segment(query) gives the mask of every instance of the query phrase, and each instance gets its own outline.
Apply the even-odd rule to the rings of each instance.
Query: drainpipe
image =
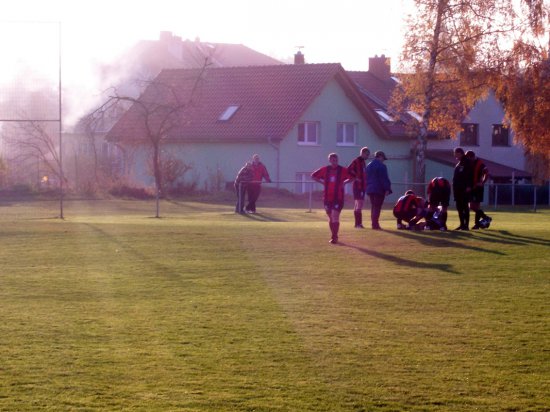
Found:
[[[276,150],[276,180],[277,184],[276,187],[279,188],[280,176],[280,145],[281,144],[277,145],[273,142],[271,137],[268,137],[268,144]]]

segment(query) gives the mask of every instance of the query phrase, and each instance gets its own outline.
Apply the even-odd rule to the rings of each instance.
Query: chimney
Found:
[[[390,79],[391,75],[391,70],[390,57],[386,58],[384,54],[379,57],[377,56],[369,58],[369,72],[373,75],[381,80],[385,81]]]
[[[171,41],[173,36],[171,31],[161,31],[160,33],[159,40],[162,42],[167,43]]]
[[[305,64],[305,58],[301,51],[298,51],[294,56],[294,64],[298,65],[299,64]]]

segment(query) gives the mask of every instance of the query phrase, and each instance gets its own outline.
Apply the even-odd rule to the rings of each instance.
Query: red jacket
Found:
[[[266,182],[270,183],[271,181],[269,174],[266,167],[265,166],[262,162],[257,163],[257,164],[253,162],[252,165],[253,174],[253,178],[252,181],[260,183],[264,178]]]

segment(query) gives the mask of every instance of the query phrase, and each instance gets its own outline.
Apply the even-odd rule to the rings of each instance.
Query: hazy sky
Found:
[[[45,52],[38,37],[45,39],[39,24],[26,24],[24,36],[20,28],[12,35],[5,29],[13,29],[11,22],[61,22],[63,59],[68,71],[95,60],[110,59],[139,40],[157,39],[160,31],[170,31],[184,39],[199,38],[204,41],[234,43],[240,43],[279,59],[289,58],[300,45],[308,63],[340,62],[348,70],[367,70],[369,56],[383,53],[397,60],[402,37],[401,24],[405,13],[404,8],[412,0],[272,0],[151,0],[14,0],[3,2],[0,23],[3,27],[0,34],[11,47],[36,48],[35,53]],[[0,46],[6,47],[3,41]]]
[[[17,75],[25,79],[32,78],[26,73],[27,67],[40,72],[42,77],[57,79],[59,71],[59,32],[61,31],[61,52],[63,87],[85,100],[100,90],[95,74],[98,63],[110,61],[139,41],[158,39],[161,31],[169,31],[183,39],[194,39],[198,36],[202,41],[241,44],[281,60],[290,59],[301,45],[307,63],[339,62],[348,70],[368,70],[368,57],[383,54],[392,58],[392,67],[396,65],[401,46],[402,23],[412,0],[155,0],[5,0],[2,5],[0,20],[0,51],[3,63],[0,67],[0,86]],[[33,84],[25,84],[24,88],[30,88]]]

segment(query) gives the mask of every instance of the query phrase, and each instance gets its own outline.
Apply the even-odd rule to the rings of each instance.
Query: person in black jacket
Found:
[[[458,161],[454,169],[453,180],[453,193],[456,204],[460,225],[454,230],[469,230],[469,218],[470,220],[469,206],[470,194],[472,189],[473,177],[473,172],[471,164],[463,149],[457,146],[454,150],[455,159]]]

